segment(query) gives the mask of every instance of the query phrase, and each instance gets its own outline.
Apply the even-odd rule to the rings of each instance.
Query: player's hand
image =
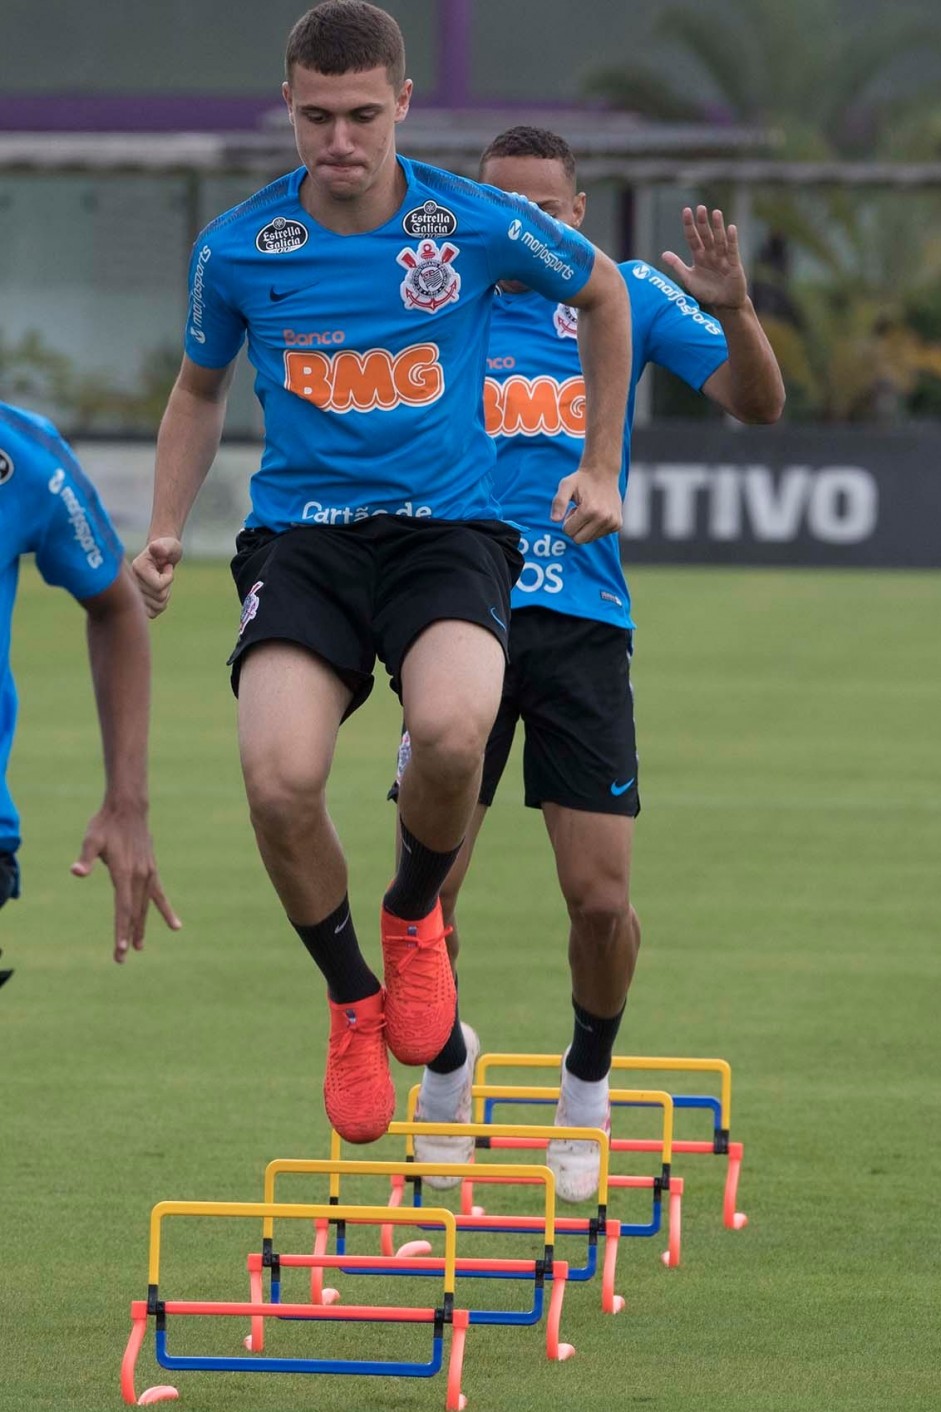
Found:
[[[601,476],[582,467],[576,472],[564,478],[559,484],[551,509],[551,520],[562,523],[563,530],[575,543],[584,544],[619,530],[622,522],[622,503],[618,480],[607,475]]]
[[[129,947],[142,950],[149,904],[153,903],[170,929],[178,930],[182,925],[165,894],[160,881],[144,811],[140,809],[122,810],[105,805],[89,822],[78,859],[71,867],[72,875],[79,877],[88,877],[99,857],[108,869],[114,889],[114,960],[119,963],[125,960]]]
[[[183,552],[180,540],[172,537],[162,537],[151,540],[141,553],[133,560],[132,567],[149,617],[154,618],[164,611],[167,606],[173,579],[175,566],[181,561]]]
[[[722,211],[718,209],[712,211],[711,221],[705,205],[698,205],[695,212],[687,206],[682,214],[684,232],[693,262],[690,267],[673,251],[663,252],[662,259],[678,282],[701,304],[713,310],[742,308],[748,298],[747,281],[739,253],[737,227],[733,224],[726,228]]]

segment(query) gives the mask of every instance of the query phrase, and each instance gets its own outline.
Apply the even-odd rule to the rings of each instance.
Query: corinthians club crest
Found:
[[[264,585],[264,581],[257,581],[250,589],[243,603],[240,620],[238,637],[241,638],[249,624],[255,617],[260,606],[259,594]]]
[[[460,276],[452,264],[460,249],[451,243],[445,243],[439,248],[435,241],[428,239],[420,242],[415,250],[405,247],[397,257],[397,262],[405,268],[406,275],[399,289],[406,308],[422,309],[430,313],[459,298]]]
[[[560,303],[555,310],[553,317],[553,322],[559,338],[577,338],[578,311],[573,307]]]

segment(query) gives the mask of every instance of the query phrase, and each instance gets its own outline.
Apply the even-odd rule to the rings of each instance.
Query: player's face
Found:
[[[489,158],[481,172],[481,180],[505,192],[523,195],[553,218],[567,225],[577,228],[581,226],[585,214],[586,194],[578,191],[560,159],[534,156],[501,156]],[[514,281],[502,281],[501,286],[509,292],[519,292],[527,287]]]
[[[337,75],[327,75],[295,65],[289,82],[283,84],[282,92],[294,127],[297,150],[314,184],[322,194],[335,201],[354,201],[370,190],[380,176],[395,165],[394,128],[407,114],[412,85],[408,79],[398,92],[392,87],[385,67]]]

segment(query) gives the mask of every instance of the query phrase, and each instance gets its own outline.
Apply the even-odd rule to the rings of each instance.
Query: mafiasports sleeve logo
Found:
[[[14,463],[11,456],[0,448],[0,485],[4,484],[12,477],[14,470]]]
[[[461,282],[460,276],[453,266],[453,262],[460,252],[457,246],[447,243],[440,247],[431,239],[420,242],[416,249],[404,248],[397,257],[397,262],[406,269],[406,275],[399,288],[405,307],[423,310],[431,314],[449,303],[458,301]]]

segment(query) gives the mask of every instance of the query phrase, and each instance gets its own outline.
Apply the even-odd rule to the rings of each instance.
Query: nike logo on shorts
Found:
[[[636,776],[629,779],[625,784],[619,785],[615,780],[610,787],[610,791],[613,796],[621,796],[635,783]]]
[[[505,633],[506,629],[506,625],[498,615],[495,608],[491,606],[490,610],[490,614],[493,619]]]

